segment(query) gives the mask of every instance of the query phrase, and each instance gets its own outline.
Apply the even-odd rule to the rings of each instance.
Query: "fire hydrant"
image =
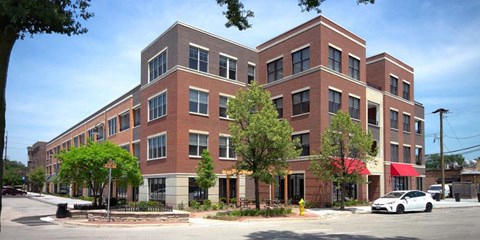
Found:
[[[305,209],[304,208],[304,201],[302,197],[301,200],[300,199],[299,204],[300,216],[304,216]]]

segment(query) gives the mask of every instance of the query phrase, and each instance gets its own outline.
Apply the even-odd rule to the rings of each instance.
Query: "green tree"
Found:
[[[214,171],[214,166],[213,161],[208,150],[203,150],[201,157],[202,157],[197,166],[196,169],[197,176],[196,176],[195,180],[198,186],[203,189],[208,189],[214,186],[216,182],[217,177]]]
[[[0,3],[0,139],[0,149],[4,149],[5,127],[5,119],[6,105],[5,94],[7,79],[7,75],[10,57],[14,44],[18,39],[22,39],[27,35],[59,33],[60,34],[74,35],[86,33],[87,29],[83,27],[77,19],[87,20],[94,15],[86,10],[90,5],[90,0],[2,0]],[[0,168],[0,185],[3,186],[3,168]],[[2,207],[1,195],[0,196],[0,216]],[[4,160],[0,157],[0,166]]]
[[[60,181],[67,183],[75,183],[88,186],[92,191],[94,196],[93,205],[96,206],[102,203],[103,192],[108,183],[108,174],[109,170],[104,166],[110,159],[115,162],[116,168],[112,169],[112,179],[114,179],[121,185],[129,184],[136,187],[143,183],[143,178],[138,165],[136,157],[132,156],[129,152],[108,141],[96,142],[89,141],[87,144],[77,148],[73,148],[69,151],[58,154],[57,158],[61,160],[61,164],[59,174]]]
[[[310,169],[320,180],[327,181],[332,181],[340,191],[340,207],[343,211],[345,204],[345,189],[347,184],[358,183],[365,182],[361,174],[368,162],[374,161],[373,156],[376,155],[377,150],[372,148],[373,139],[371,133],[363,131],[361,125],[353,122],[348,114],[340,111],[332,117],[331,124],[322,134],[320,153],[312,159]]]
[[[444,162],[445,166],[449,166],[452,168],[458,168],[462,166],[465,162],[465,158],[460,154],[453,154],[451,155],[444,155]],[[427,171],[428,170],[439,170],[441,169],[440,165],[440,155],[438,154],[432,154],[427,156],[427,159],[425,163]]]
[[[251,27],[251,25],[248,21],[248,18],[254,17],[254,12],[250,10],[244,10],[244,4],[239,0],[217,0],[217,4],[223,7],[225,5],[227,6],[227,10],[223,12],[223,13],[227,19],[227,23],[224,25],[227,27],[235,26],[240,30],[244,30]],[[301,8],[302,12],[307,11],[315,10],[317,13],[321,13],[320,5],[326,0],[298,0],[298,6]],[[374,4],[375,0],[356,0],[357,4],[367,4],[369,3]]]
[[[5,171],[3,175],[3,184],[6,185],[19,185],[23,184],[22,176],[23,177],[24,177],[25,171],[25,165],[22,163],[17,161],[13,161],[6,159],[4,163]]]
[[[45,168],[43,167],[37,167],[31,171],[28,175],[28,181],[32,183],[33,187],[32,191],[38,191],[41,196],[41,194],[42,190],[45,183]]]
[[[236,154],[242,158],[235,164],[238,172],[245,171],[250,172],[255,184],[255,194],[256,208],[260,209],[259,192],[259,182],[270,183],[274,182],[274,175],[283,175],[288,167],[287,159],[293,159],[299,156],[300,149],[297,149],[298,141],[292,141],[292,129],[288,122],[284,119],[278,119],[278,114],[270,98],[270,93],[258,85],[255,82],[245,90],[239,90],[234,98],[230,98],[227,104],[227,115],[234,120],[229,125],[229,130],[232,137],[232,141]]]

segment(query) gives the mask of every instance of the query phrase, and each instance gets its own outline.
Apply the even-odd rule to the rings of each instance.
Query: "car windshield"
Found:
[[[430,186],[428,190],[441,190],[441,186]]]
[[[382,197],[383,198],[398,198],[402,196],[402,195],[406,193],[404,192],[391,192],[387,194]]]

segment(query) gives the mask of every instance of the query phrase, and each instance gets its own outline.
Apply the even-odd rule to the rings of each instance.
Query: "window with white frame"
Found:
[[[220,96],[219,99],[219,116],[223,118],[228,118],[227,113],[227,107],[228,97],[224,96]]]
[[[162,158],[166,157],[166,135],[165,133],[160,135],[148,138],[148,159],[150,160],[155,159]]]
[[[255,77],[255,65],[249,64],[248,65],[248,84],[250,84],[254,81]]]
[[[208,115],[208,99],[209,97],[208,92],[204,92],[194,89],[190,89],[189,94],[189,112],[194,113],[196,113]]]
[[[166,115],[167,113],[167,93],[166,91],[148,100],[149,116],[149,121],[151,121],[157,119]]]
[[[349,96],[349,113],[351,118],[356,119],[360,119],[360,99],[357,98],[352,96]]]
[[[108,120],[109,136],[111,136],[115,134],[116,134],[117,130],[117,120],[115,116],[114,118],[113,118],[109,120]]]
[[[193,46],[190,46],[189,51],[189,67],[192,69],[198,70],[204,72],[208,72],[208,51],[203,49],[198,48]]]
[[[219,60],[219,76],[227,78],[231,80],[236,80],[237,65],[237,61],[234,59],[224,56],[220,55]]]
[[[219,157],[221,158],[225,158],[232,159],[236,158],[236,156],[232,145],[232,141],[230,137],[222,136],[220,136],[219,141]]]
[[[330,89],[329,92],[329,112],[331,113],[335,113],[339,110],[341,109],[341,93]]]
[[[292,115],[297,115],[302,114],[309,113],[310,100],[309,99],[309,90],[306,90],[304,91],[292,94],[292,104],[293,108]]]
[[[167,52],[165,51],[161,53],[149,62],[149,81],[151,81],[155,79],[164,74],[167,70]]]
[[[204,150],[208,149],[208,135],[205,134],[191,133],[189,135],[189,155],[191,156],[200,157],[203,151]]]
[[[360,62],[360,60],[351,56],[349,56],[349,76],[354,79],[359,80]]]
[[[283,78],[283,58],[281,58],[267,64],[267,71],[268,81],[269,83],[275,81],[279,80]]]
[[[123,131],[129,128],[130,126],[130,115],[128,110],[127,112],[123,113],[120,115],[119,116],[120,127],[120,131]]]
[[[407,100],[410,100],[410,84],[409,84],[405,82],[403,82],[403,98]]]
[[[329,68],[335,71],[340,72],[341,72],[341,51],[333,47],[329,46]]]
[[[295,74],[306,70],[309,69],[310,55],[310,48],[308,47],[305,48],[300,50],[293,53],[292,54],[292,64],[293,74]]]

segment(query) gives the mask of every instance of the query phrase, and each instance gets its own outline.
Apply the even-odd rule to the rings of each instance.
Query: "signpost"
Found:
[[[111,170],[116,168],[116,163],[111,159],[107,161],[107,163],[103,166],[108,169],[109,169],[109,179],[108,183],[109,187],[108,195],[107,212],[107,218],[109,223],[110,221],[110,207],[111,189]]]

